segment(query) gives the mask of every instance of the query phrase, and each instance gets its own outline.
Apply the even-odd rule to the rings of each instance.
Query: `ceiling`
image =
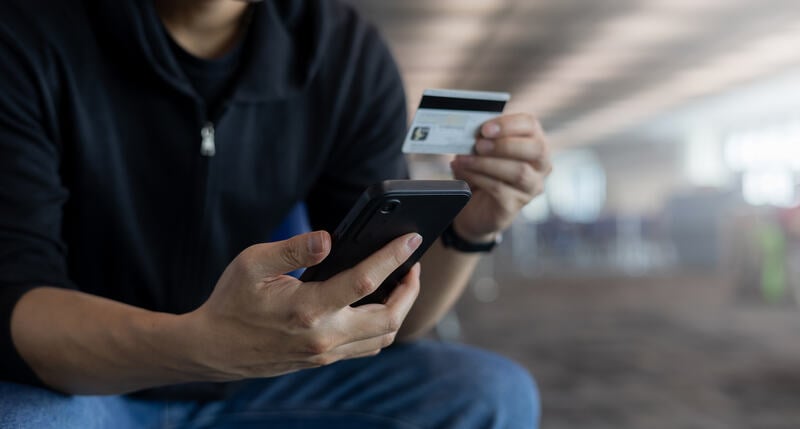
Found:
[[[800,3],[793,0],[381,0],[347,0],[382,31],[396,57],[404,77],[412,112],[424,88],[443,88],[510,91],[513,98],[506,111],[528,111],[537,115],[555,143],[562,145],[598,144],[635,126],[659,118],[713,96],[723,95],[769,78],[800,70]]]

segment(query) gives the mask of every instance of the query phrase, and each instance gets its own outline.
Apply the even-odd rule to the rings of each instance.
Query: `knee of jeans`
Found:
[[[518,364],[506,358],[495,355],[484,358],[484,363],[480,370],[476,371],[476,399],[491,406],[494,412],[496,422],[505,422],[497,427],[526,427],[533,428],[538,425],[540,410],[540,401],[538,389],[530,373]]]
[[[64,395],[47,389],[7,382],[0,382],[0,427],[25,427],[48,428],[77,427],[97,427],[96,423],[101,422],[108,412],[97,397],[80,397]]]
[[[69,397],[42,388],[7,382],[0,382],[0,413],[3,417],[3,427],[38,427],[54,427],[54,424],[49,422],[59,421],[63,423],[66,416],[76,412],[69,404]]]
[[[492,422],[489,427],[517,427],[534,428],[538,426],[540,415],[540,402],[538,389],[529,372],[514,361],[490,352],[459,346],[450,356],[450,362],[446,371],[450,373],[450,378],[459,380],[456,393],[470,413],[477,413],[481,410],[486,413]]]

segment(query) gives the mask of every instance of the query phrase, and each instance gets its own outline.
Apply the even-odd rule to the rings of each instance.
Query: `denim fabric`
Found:
[[[421,341],[416,343],[393,346],[374,357],[344,361],[331,365],[268,379],[257,379],[242,383],[223,400],[208,402],[186,401],[157,401],[137,399],[126,396],[68,396],[33,387],[0,382],[0,428],[115,428],[182,428],[189,429],[212,428],[381,428],[385,429],[438,428],[537,428],[539,415],[538,393],[527,371],[503,357],[463,345]]]

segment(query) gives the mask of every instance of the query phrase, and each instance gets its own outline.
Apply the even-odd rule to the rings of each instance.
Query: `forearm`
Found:
[[[522,208],[544,190],[544,178],[551,172],[552,164],[549,159],[547,140],[539,123],[529,114],[513,114],[491,119],[480,126],[473,153],[468,155],[457,155],[450,164],[455,179],[467,181],[473,193],[470,201],[453,221],[454,232],[465,241],[472,244],[489,243],[495,240],[498,233],[509,227]],[[476,254],[460,254],[453,250],[442,248],[439,242],[423,258],[420,295],[401,332],[403,338],[412,338],[422,334],[441,318],[461,294],[479,258]]]
[[[11,321],[12,338],[19,353],[44,383],[55,389],[72,394],[117,394],[160,385],[199,380],[203,378],[203,368],[193,361],[195,347],[193,334],[185,328],[183,317],[175,315],[153,312],[80,292],[53,288],[37,288],[24,295],[15,306]]]
[[[441,241],[437,240],[426,253],[421,260],[422,267],[420,279],[420,292],[398,335],[399,340],[410,340],[425,334],[438,322],[455,303],[463,292],[480,258],[480,254],[459,252],[442,246]]]

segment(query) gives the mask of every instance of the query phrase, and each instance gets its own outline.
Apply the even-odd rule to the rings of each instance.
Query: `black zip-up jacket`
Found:
[[[218,110],[210,114],[180,69],[151,0],[5,0],[0,3],[0,380],[40,383],[16,352],[9,331],[10,314],[21,295],[35,286],[52,286],[76,289],[156,311],[179,313],[191,311],[205,301],[225,266],[246,246],[266,240],[296,202],[305,201],[313,228],[332,229],[366,186],[384,179],[407,175],[400,149],[406,118],[402,82],[389,52],[373,28],[363,22],[352,10],[333,1],[271,0],[255,4],[235,85]],[[202,150],[202,128],[213,125],[213,156]]]

